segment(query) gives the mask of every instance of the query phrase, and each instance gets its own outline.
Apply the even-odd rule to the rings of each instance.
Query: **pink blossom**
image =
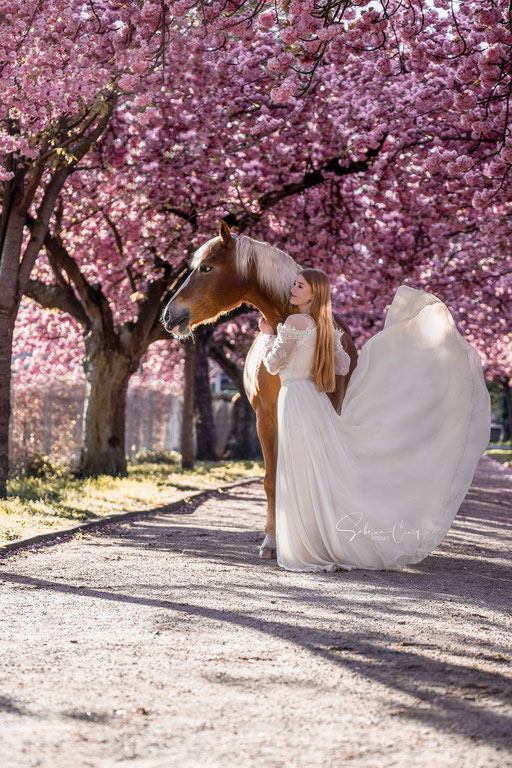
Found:
[[[124,74],[119,80],[119,85],[122,89],[126,90],[130,90],[134,89],[137,85],[138,81],[138,77],[135,75]]]
[[[290,44],[294,43],[297,40],[298,34],[294,27],[287,27],[281,31],[280,36],[281,40],[285,43]]]
[[[276,20],[275,17],[275,11],[271,9],[262,13],[258,17],[258,24],[262,27],[266,29],[270,29],[274,24]]]

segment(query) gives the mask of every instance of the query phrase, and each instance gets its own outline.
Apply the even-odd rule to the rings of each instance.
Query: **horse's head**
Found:
[[[237,271],[235,261],[235,241],[227,224],[221,220],[219,235],[205,243],[196,251],[190,265],[192,271],[185,282],[168,303],[162,314],[162,321],[166,330],[179,337],[186,336],[199,324],[212,321],[236,307],[242,302],[247,286],[247,277],[242,277]]]
[[[190,335],[193,329],[200,324],[210,323],[245,302],[259,309],[270,322],[275,324],[297,309],[290,302],[290,293],[296,277],[302,270],[292,257],[266,242],[259,241],[244,235],[232,235],[227,224],[221,220],[219,235],[201,246],[194,255],[190,265],[191,273],[164,309],[161,319],[166,329],[179,338]]]

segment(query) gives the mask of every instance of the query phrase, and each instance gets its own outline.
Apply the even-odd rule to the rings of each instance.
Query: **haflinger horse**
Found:
[[[178,339],[190,337],[194,328],[199,325],[213,322],[244,302],[254,305],[268,321],[276,333],[278,323],[283,322],[290,315],[300,311],[297,306],[290,303],[290,294],[296,275],[303,271],[291,256],[265,242],[261,242],[244,235],[238,236],[231,232],[227,224],[221,220],[219,235],[203,244],[194,254],[190,263],[191,274],[165,307],[161,318],[165,328]],[[270,374],[261,360],[261,350],[264,334],[259,331],[248,352],[244,368],[244,388],[256,415],[257,429],[265,464],[264,487],[267,499],[267,516],[264,539],[259,550],[260,558],[269,559],[276,556],[275,528],[275,493],[277,454],[277,401],[281,383],[278,374]],[[335,409],[339,414],[349,380],[357,361],[357,352],[348,328],[342,318],[333,313],[333,318],[337,326],[345,331],[340,340],[351,359],[350,371],[344,376],[336,375],[336,390],[328,395]]]

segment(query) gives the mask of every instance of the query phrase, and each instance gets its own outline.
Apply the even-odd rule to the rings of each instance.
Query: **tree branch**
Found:
[[[44,192],[42,201],[39,207],[36,221],[32,230],[32,235],[25,249],[19,269],[18,292],[20,296],[24,293],[24,288],[28,280],[38,254],[42,246],[48,227],[51,215],[55,207],[58,196],[65,182],[76,166],[105,129],[110,118],[116,102],[116,97],[112,95],[106,105],[105,113],[100,116],[95,129],[83,137],[71,152],[73,160],[56,169]]]
[[[69,280],[75,287],[84,313],[88,316],[90,326],[101,324],[104,328],[106,333],[114,334],[114,324],[110,306],[102,291],[100,286],[91,286],[81,271],[79,266],[67,250],[60,237],[47,231],[44,242],[52,268],[56,275],[61,269],[65,272]]]
[[[211,341],[209,348],[209,357],[217,363],[235,385],[241,394],[245,395],[243,379],[243,367],[239,366],[233,359],[226,356],[225,349],[225,345],[221,342],[217,342]]]
[[[300,193],[312,187],[317,186],[328,180],[324,174],[331,173],[341,177],[366,171],[378,155],[387,137],[387,132],[381,139],[377,147],[369,149],[364,160],[351,162],[348,166],[340,166],[339,157],[332,158],[317,170],[304,174],[301,181],[283,185],[281,189],[266,193],[256,200],[260,211],[254,213],[249,211],[240,216],[236,213],[231,213],[223,218],[229,226],[236,226],[240,232],[259,220],[264,212],[273,207],[282,200]]]
[[[46,284],[41,281],[29,279],[25,291],[24,295],[34,300],[44,308],[53,309],[57,309],[70,315],[80,323],[86,330],[90,330],[90,321],[81,304],[69,286],[67,291],[57,284]]]
[[[105,211],[102,211],[104,217],[113,232],[117,248],[127,276],[132,292],[134,294],[137,290],[136,285],[128,265],[126,263],[123,244],[121,236],[114,222]]]

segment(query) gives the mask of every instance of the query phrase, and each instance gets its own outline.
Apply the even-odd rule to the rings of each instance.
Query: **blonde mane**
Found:
[[[296,263],[293,258],[281,250],[272,246],[266,242],[259,241],[244,235],[232,235],[235,243],[235,261],[237,272],[242,278],[247,278],[251,265],[255,265],[257,283],[266,294],[281,302],[286,302],[289,298],[289,292],[295,277],[303,268]],[[190,268],[195,269],[207,255],[211,247],[219,243],[222,239],[218,236],[202,245],[194,254],[190,263]]]

